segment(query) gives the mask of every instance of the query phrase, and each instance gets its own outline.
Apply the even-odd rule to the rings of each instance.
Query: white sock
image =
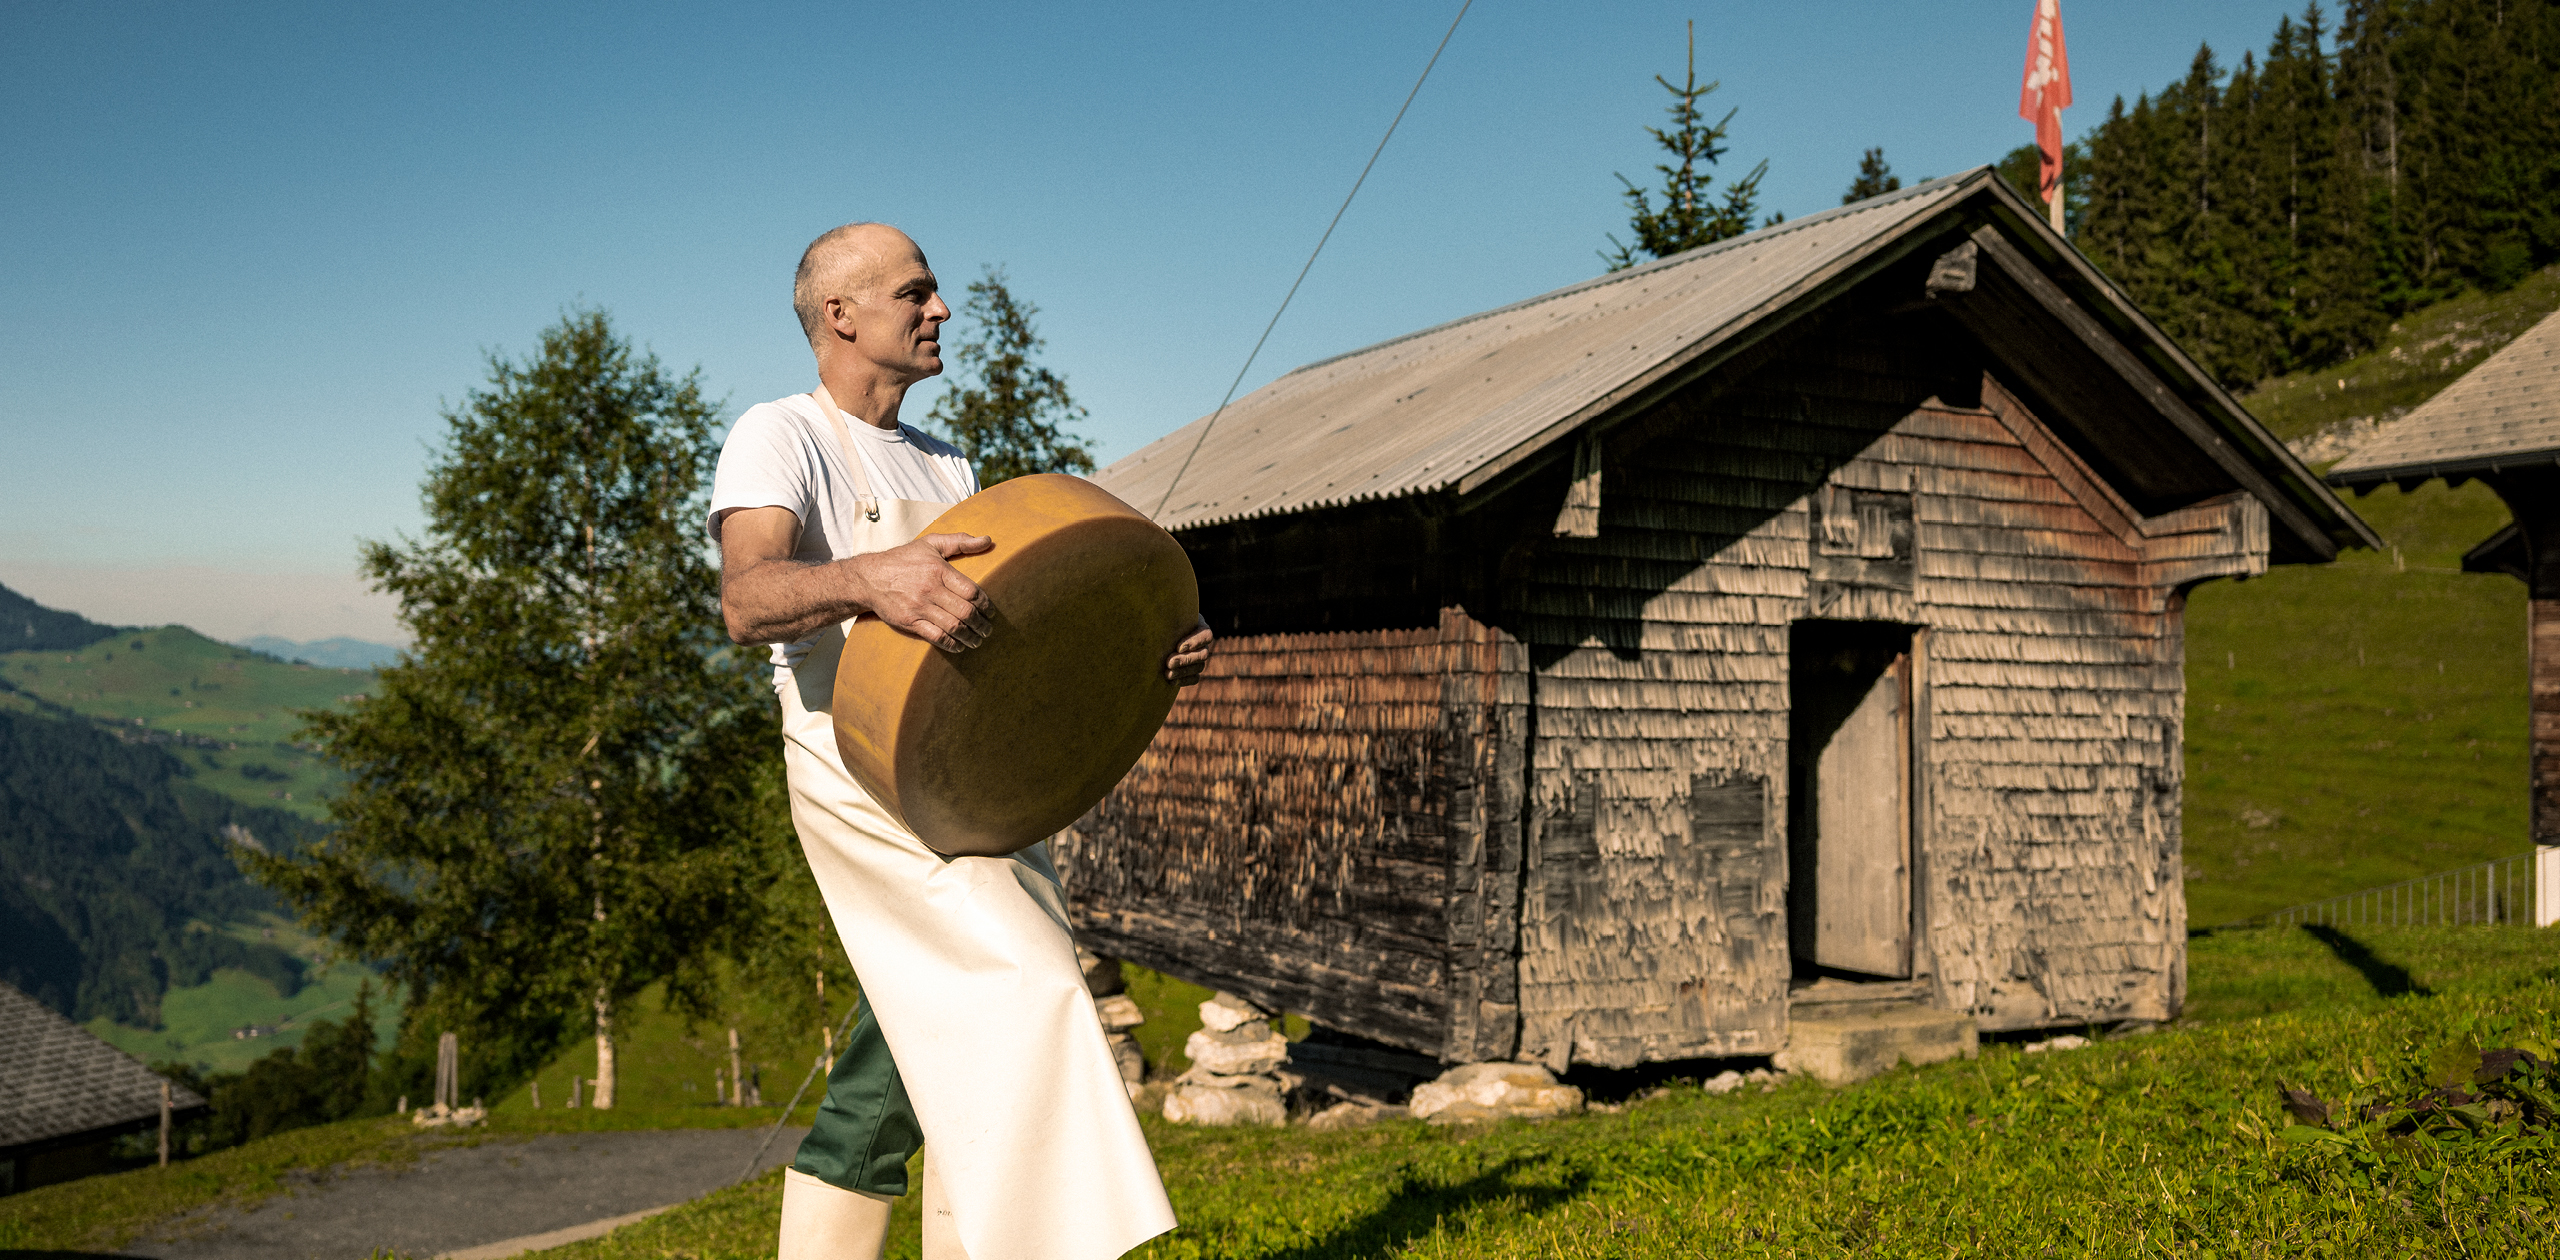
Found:
[[[786,1168],[777,1260],[878,1260],[882,1252],[894,1198],[842,1189],[795,1170]]]

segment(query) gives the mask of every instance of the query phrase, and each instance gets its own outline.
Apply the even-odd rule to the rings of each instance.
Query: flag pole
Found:
[[[2019,115],[2035,125],[2039,155],[2038,185],[2050,184],[2050,195],[2047,199],[2048,223],[2057,235],[2066,235],[2064,160],[2066,148],[2060,125],[2060,113],[2072,103],[2068,58],[2059,8],[2059,0],[2036,0],[2022,82]]]

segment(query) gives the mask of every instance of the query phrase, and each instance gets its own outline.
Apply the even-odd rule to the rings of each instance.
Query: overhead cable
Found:
[[[1165,491],[1151,516],[1160,520],[1173,493],[1251,367],[1272,332],[1352,202],[1472,4],[1472,0],[1463,0],[1461,7],[1355,182],[1229,387],[1216,410],[1211,414]]]

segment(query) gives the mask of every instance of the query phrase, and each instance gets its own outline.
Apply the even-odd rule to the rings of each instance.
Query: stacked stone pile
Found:
[[[472,1106],[454,1107],[438,1102],[411,1113],[412,1124],[421,1127],[470,1127],[485,1123],[487,1112],[479,1099],[474,1099]]]
[[[1280,1126],[1287,1122],[1282,1083],[1277,1073],[1289,1053],[1289,1043],[1273,1024],[1271,1014],[1243,999],[1221,992],[1199,1006],[1204,1027],[1189,1038],[1184,1049],[1194,1065],[1181,1076],[1164,1104],[1163,1114],[1169,1121],[1210,1126]]]
[[[1581,1090],[1560,1084],[1546,1068],[1534,1064],[1493,1062],[1462,1065],[1415,1089],[1408,1105],[1410,1115],[1436,1125],[1493,1121],[1509,1118],[1547,1118],[1580,1112],[1585,1104]]]
[[[1143,1052],[1131,1030],[1145,1022],[1138,1004],[1125,993],[1125,980],[1119,960],[1099,956],[1079,947],[1077,953],[1089,992],[1093,995],[1096,1013],[1106,1033],[1120,1075],[1131,1098],[1135,1099],[1143,1088],[1147,1064]]]

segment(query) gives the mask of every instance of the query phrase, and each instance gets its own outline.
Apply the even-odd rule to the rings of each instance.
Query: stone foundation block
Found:
[[[1791,1020],[1787,1045],[1773,1060],[1780,1071],[1809,1075],[1830,1085],[1843,1085],[1872,1076],[1905,1062],[1922,1065],[1978,1055],[1979,1033],[1972,1018],[1944,1010],[1908,1006],[1892,1009]]]

